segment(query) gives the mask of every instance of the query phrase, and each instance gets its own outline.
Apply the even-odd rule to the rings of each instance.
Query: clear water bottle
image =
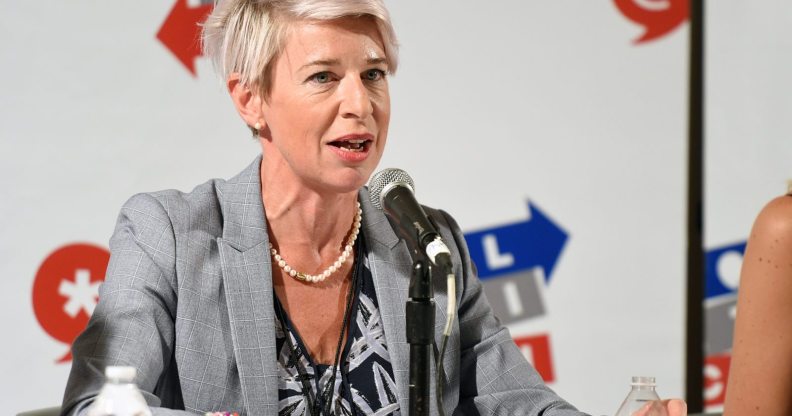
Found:
[[[88,412],[88,416],[151,416],[152,414],[143,396],[134,382],[136,375],[136,369],[133,367],[119,366],[108,366],[105,370],[106,382],[91,406]]]
[[[649,402],[660,399],[655,389],[656,386],[654,377],[632,377],[631,390],[618,410],[615,416],[632,416],[635,412],[639,410]]]

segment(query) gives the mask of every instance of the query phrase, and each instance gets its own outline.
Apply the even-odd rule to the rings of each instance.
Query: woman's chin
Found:
[[[331,193],[344,194],[356,192],[366,184],[372,172],[368,170],[362,171],[355,169],[343,169],[342,171],[324,175],[313,183],[317,190],[323,193]]]

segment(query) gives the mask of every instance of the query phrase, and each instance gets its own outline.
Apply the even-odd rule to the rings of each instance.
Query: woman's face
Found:
[[[359,18],[347,18],[339,20],[322,22],[314,21],[296,22],[292,24],[284,49],[273,67],[270,92],[262,101],[262,144],[267,158],[267,151],[275,151],[277,158],[289,168],[284,174],[294,173],[297,180],[320,191],[351,192],[364,185],[380,160],[386,141],[390,115],[390,99],[386,74],[388,69],[382,42],[373,20]]]

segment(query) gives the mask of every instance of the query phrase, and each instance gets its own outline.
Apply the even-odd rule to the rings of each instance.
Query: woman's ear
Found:
[[[247,85],[241,82],[239,73],[232,73],[227,80],[227,87],[237,112],[249,127],[256,130],[260,130],[265,127],[265,122],[262,111],[262,104],[260,94],[252,89]]]

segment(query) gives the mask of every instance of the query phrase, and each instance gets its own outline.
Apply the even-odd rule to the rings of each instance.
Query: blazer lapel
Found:
[[[271,271],[265,216],[262,201],[260,179],[260,168],[261,156],[240,174],[217,187],[224,221],[223,236],[217,240],[223,276],[223,282],[231,329],[231,334],[247,415],[278,414],[278,378]]]

